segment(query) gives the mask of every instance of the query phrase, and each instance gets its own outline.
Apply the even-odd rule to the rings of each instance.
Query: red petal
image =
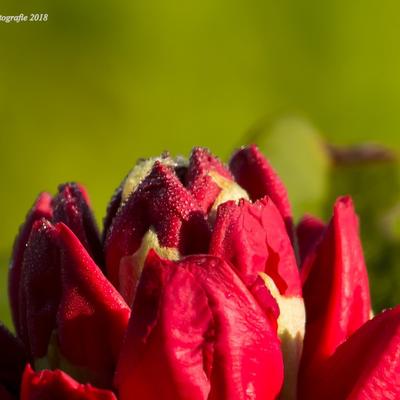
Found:
[[[3,399],[2,394],[6,390],[10,393],[17,394],[19,390],[22,374],[26,361],[26,355],[22,343],[9,332],[4,326],[0,324],[0,398]]]
[[[75,366],[85,367],[93,374],[92,378],[96,384],[103,386],[110,385],[122,341],[127,325],[130,313],[129,308],[118,293],[105,277],[77,238],[67,226],[61,223],[56,225],[61,247],[61,278],[62,286],[60,304],[57,315],[57,331],[59,344],[62,355],[67,358],[69,362]]]
[[[301,262],[303,262],[308,254],[317,244],[319,239],[321,238],[322,234],[326,227],[324,223],[319,219],[310,215],[305,215],[301,220],[297,226],[296,230],[298,241],[299,250]]]
[[[230,168],[237,182],[249,193],[250,197],[253,201],[260,199],[266,195],[270,197],[277,207],[285,222],[286,227],[291,238],[293,237],[293,224],[292,213],[286,189],[283,183],[268,161],[255,145],[251,145],[241,149],[234,154],[230,162]]]
[[[74,183],[69,183],[59,186],[59,193],[55,196],[53,201],[54,213],[53,223],[61,222],[65,223],[75,234],[79,239],[99,266],[103,266],[103,259],[102,248],[99,234],[94,217],[89,206],[86,192],[82,185]]]
[[[207,252],[209,236],[209,228],[204,215],[196,202],[189,192],[185,189],[172,169],[157,161],[151,172],[128,199],[120,208],[114,219],[105,243],[106,264],[109,278],[115,286],[119,288],[119,271],[121,258],[133,254],[140,246],[143,237],[150,227],[154,229],[162,246],[178,248],[181,254]]]
[[[358,220],[350,197],[341,197],[335,203],[333,217],[314,253],[307,257],[303,270],[306,279],[303,289],[307,318],[300,379],[306,385],[314,382],[315,374],[327,358],[331,356],[339,345],[369,319],[371,312],[368,278],[358,231]]]
[[[98,389],[88,384],[80,384],[65,373],[59,370],[45,370],[37,372],[33,371],[28,363],[24,372],[22,387],[21,400],[109,400],[117,400],[115,396],[111,391]]]
[[[288,296],[301,296],[301,287],[299,274],[292,246],[284,225],[281,215],[272,201],[267,197],[252,204],[242,199],[238,206],[233,202],[224,203],[218,208],[217,217],[210,245],[210,253],[221,257],[229,261],[235,268],[247,286],[251,287],[257,278],[259,272],[266,272],[274,281],[280,292]]]
[[[22,265],[25,248],[34,222],[42,218],[50,219],[52,216],[52,209],[51,204],[52,198],[50,194],[46,193],[41,193],[38,197],[26,218],[25,222],[21,227],[18,235],[14,243],[13,254],[9,274],[9,295],[12,314],[14,325],[18,334],[20,334],[21,330],[19,323],[20,318],[19,315],[19,295]]]
[[[214,181],[210,173],[213,171],[217,173],[226,179],[233,180],[233,177],[220,161],[210,153],[208,149],[198,147],[193,149],[191,154],[190,161],[186,177],[186,186],[187,188],[197,201],[204,213],[207,213],[212,206],[221,190],[221,189]]]
[[[275,399],[281,388],[283,377],[282,355],[274,327],[270,325],[268,318],[249,292],[227,263],[218,258],[210,256],[190,256],[177,263],[160,259],[150,252],[141,278],[117,372],[116,381],[121,400],[130,400],[133,396],[142,400],[160,399],[169,400],[189,399],[230,400],[256,398]]]
[[[19,334],[32,358],[42,357],[46,354],[51,334],[54,328],[57,309],[59,303],[60,287],[59,252],[57,242],[57,235],[52,224],[46,220],[42,219],[34,223],[25,251],[22,270],[20,292],[20,332]]]
[[[338,347],[336,351],[322,371],[320,378],[309,390],[310,395],[303,398],[332,400],[341,399],[359,400],[378,399],[400,399],[400,305],[395,308],[383,312],[357,330],[348,340]]]

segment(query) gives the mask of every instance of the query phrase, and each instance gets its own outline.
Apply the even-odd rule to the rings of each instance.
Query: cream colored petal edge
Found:
[[[220,187],[221,191],[214,202],[212,207],[210,211],[210,217],[213,221],[215,218],[218,206],[228,201],[234,201],[238,202],[240,199],[244,199],[249,200],[249,196],[247,192],[240,186],[234,181],[226,178],[214,171],[211,171],[209,174],[215,183]]]
[[[259,273],[260,276],[271,293],[277,302],[280,310],[280,314],[278,320],[278,335],[281,341],[281,346],[284,360],[285,376],[284,385],[280,395],[280,399],[289,400],[296,399],[297,391],[297,380],[298,370],[302,352],[303,342],[305,331],[305,311],[304,302],[301,297],[288,297],[281,295],[273,280],[266,273]]]

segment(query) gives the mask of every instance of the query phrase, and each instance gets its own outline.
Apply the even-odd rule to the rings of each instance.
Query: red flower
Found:
[[[123,181],[110,202],[104,222],[103,238],[99,236],[84,188],[76,184],[63,185],[56,196],[41,194],[29,214],[16,241],[10,272],[9,291],[13,317],[18,339],[0,328],[0,398],[13,399],[20,393],[21,399],[141,399],[207,400],[272,399],[344,399],[395,398],[399,396],[400,308],[389,310],[369,321],[371,313],[367,275],[358,234],[358,224],[350,198],[337,200],[332,221],[327,225],[309,216],[294,231],[290,204],[283,184],[268,162],[254,145],[235,152],[228,169],[205,149],[195,148],[188,161],[166,155],[138,163]],[[296,257],[294,248],[298,242],[300,255]]]

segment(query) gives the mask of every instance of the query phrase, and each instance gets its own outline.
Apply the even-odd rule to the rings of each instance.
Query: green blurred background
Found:
[[[327,218],[335,195],[353,193],[362,220],[361,224],[376,310],[399,302],[399,226],[400,202],[397,154],[400,147],[400,25],[398,21],[399,1],[375,1],[259,0],[145,1],[93,2],[50,0],[19,1],[1,0],[0,15],[47,13],[50,19],[45,23],[0,23],[0,174],[3,187],[0,198],[0,253],[1,269],[0,318],[8,323],[5,277],[13,239],[37,193],[42,190],[54,191],[60,181],[77,180],[87,185],[99,222],[113,190],[138,157],[157,154],[164,150],[186,154],[194,144],[207,146],[226,160],[233,147],[255,140],[271,159],[287,184],[297,217],[306,210]],[[340,164],[333,162],[322,140],[339,146],[371,141],[386,146],[394,153],[382,160],[364,160]]]

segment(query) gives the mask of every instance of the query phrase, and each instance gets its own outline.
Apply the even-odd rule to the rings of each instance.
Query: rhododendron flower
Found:
[[[85,189],[76,183],[61,185],[56,195],[40,193],[15,241],[9,276],[9,295],[16,337],[0,325],[0,399],[188,400],[319,399],[400,399],[400,306],[372,317],[367,274],[358,231],[358,222],[351,199],[343,196],[336,201],[331,221],[326,224],[311,216],[306,217],[295,227],[285,187],[267,160],[254,145],[237,150],[227,167],[205,148],[195,148],[188,159],[166,155],[138,162],[118,187],[107,209],[102,235],[98,232]]]

